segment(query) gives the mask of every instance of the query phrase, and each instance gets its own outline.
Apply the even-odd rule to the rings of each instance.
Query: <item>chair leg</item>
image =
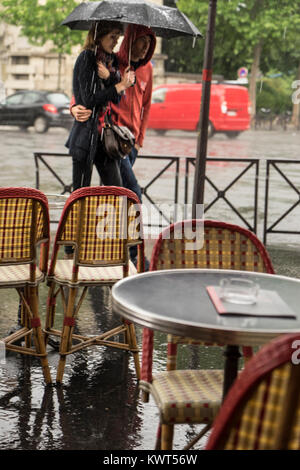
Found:
[[[184,450],[190,450],[204,435],[208,432],[212,425],[212,421],[211,423],[207,424],[197,436],[187,444],[184,448]]]
[[[131,323],[127,325],[128,337],[128,342],[130,349],[132,352],[134,360],[136,373],[137,378],[139,381],[141,377],[140,364],[139,355],[137,343],[136,338],[135,329],[134,325]]]
[[[167,348],[167,371],[176,370],[177,366],[176,362],[177,360],[177,344],[169,342]]]
[[[162,433],[161,423],[160,422],[157,430],[157,431],[155,447],[155,450],[161,450],[161,431]]]
[[[161,427],[161,450],[172,450],[173,443],[174,427],[175,426],[171,425],[162,424]]]
[[[244,361],[245,364],[251,359],[253,355],[253,351],[252,347],[243,346],[242,348]]]
[[[21,312],[22,326],[24,326],[29,329],[31,329],[30,318],[28,314],[28,311],[24,303],[25,302],[21,302]],[[30,304],[30,289],[27,285],[23,290],[23,294],[24,298],[28,304],[29,306]],[[31,348],[32,341],[32,336],[33,335],[29,334],[25,336],[25,347],[27,348]]]
[[[54,322],[55,313],[56,305],[56,299],[54,295],[55,287],[55,283],[53,282],[50,286],[49,288],[47,300],[46,314],[45,327],[44,333],[45,335],[45,344],[49,343],[48,342],[49,334],[48,332],[53,328]]]
[[[30,301],[29,305],[30,305],[33,316],[32,322],[33,324],[33,330],[36,349],[37,353],[41,355],[40,358],[43,371],[44,377],[46,384],[48,384],[52,382],[47,356],[45,343],[38,313],[38,301],[37,288],[31,287],[29,290],[29,297]]]
[[[70,287],[69,292],[67,308],[66,314],[64,318],[64,322],[62,331],[60,349],[60,358],[57,371],[56,382],[61,383],[63,379],[64,372],[66,360],[66,355],[70,350],[72,346],[72,338],[74,326],[74,320],[73,316],[76,296],[77,290],[76,288]]]

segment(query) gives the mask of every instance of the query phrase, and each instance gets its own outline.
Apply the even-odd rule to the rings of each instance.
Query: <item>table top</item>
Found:
[[[128,277],[115,284],[112,290],[113,312],[139,325],[175,335],[185,336],[204,341],[235,345],[258,346],[281,334],[300,331],[300,280],[277,275],[242,271],[203,269],[174,269],[170,270],[154,271]],[[225,277],[248,279],[258,283],[261,289],[272,290],[276,291],[287,304],[296,314],[296,318],[255,317],[234,315],[222,315],[218,314],[206,290],[207,285],[219,285],[220,280]]]

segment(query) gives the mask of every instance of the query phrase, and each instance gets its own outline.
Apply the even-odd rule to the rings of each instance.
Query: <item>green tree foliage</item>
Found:
[[[260,63],[261,71],[266,72],[278,62],[280,56],[282,61],[288,52],[290,59],[294,56],[294,61],[291,65],[295,66],[295,55],[299,57],[299,42],[300,16],[299,3],[286,0],[249,0],[245,1],[235,0],[218,0],[215,35],[214,60],[214,72],[223,76],[227,79],[235,79],[238,68],[244,66],[251,68],[253,61],[253,52],[256,45],[260,40],[263,46]],[[168,69],[175,71],[184,68],[186,72],[199,73],[202,65],[204,48],[204,40],[198,40],[198,46],[194,51],[187,43],[188,39],[183,38],[175,40],[165,41],[164,50],[169,56],[167,63]],[[206,30],[209,0],[164,0],[170,6],[176,6],[188,16],[205,36]]]
[[[256,83],[259,71],[266,73],[272,68],[277,70],[281,67],[296,70],[299,63],[299,46],[300,12],[299,2],[287,0],[219,0],[217,4],[213,74],[223,75],[227,79],[236,79],[238,67],[245,66],[250,70],[250,94],[252,102],[252,107],[255,113],[256,91]],[[204,40],[199,40],[196,50],[187,46],[186,39],[180,39],[175,43],[170,41],[164,45],[164,51],[169,57],[166,66],[167,70],[174,71],[200,73],[202,68],[204,45]],[[178,0],[175,5],[192,20],[202,33],[206,34],[209,0]],[[175,3],[172,0],[168,0],[168,4]],[[289,70],[280,70],[285,73]]]
[[[257,83],[257,109],[264,108],[271,109],[273,113],[278,115],[283,113],[287,111],[292,111],[291,91],[292,89],[292,80],[291,76],[277,76],[273,77],[266,77],[260,82]]]
[[[68,30],[70,29],[65,26],[60,26],[61,21],[74,9],[77,4],[76,0],[2,0],[0,11],[0,20],[9,24],[16,25],[21,27],[21,34],[26,37],[32,44],[41,46],[49,40],[53,41],[53,51],[61,54],[70,53],[73,45],[82,44],[83,38],[82,32]]]

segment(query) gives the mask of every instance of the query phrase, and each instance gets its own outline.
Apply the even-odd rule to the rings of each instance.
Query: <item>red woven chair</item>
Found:
[[[49,335],[60,336],[60,359],[57,372],[56,382],[62,382],[63,378],[66,356],[84,348],[94,345],[110,346],[127,350],[133,353],[137,377],[140,378],[140,371],[139,358],[134,326],[130,322],[123,321],[121,325],[111,330],[92,337],[74,334],[75,320],[88,288],[92,286],[111,286],[121,278],[137,273],[136,269],[128,257],[128,248],[133,245],[138,245],[138,272],[142,272],[144,268],[144,246],[141,217],[141,209],[137,198],[134,193],[123,188],[104,186],[78,189],[71,194],[66,203],[58,226],[51,260],[48,272],[48,278],[49,290],[45,330],[46,340]],[[62,330],[53,329],[54,323],[56,299],[60,292],[64,308],[64,318]],[[64,245],[74,246],[74,259],[58,259],[59,247]],[[125,338],[125,342],[115,341],[113,337],[122,333]],[[75,298],[80,288],[82,291],[79,300],[75,306]],[[65,298],[63,287],[68,287],[68,299]]]
[[[21,325],[15,332],[2,339],[7,350],[39,357],[42,365],[45,382],[50,384],[51,378],[39,314],[38,301],[38,286],[44,280],[47,269],[49,246],[49,215],[47,198],[44,194],[37,190],[29,188],[0,188],[0,288],[15,288],[19,294],[21,315],[20,321]],[[39,268],[37,265],[38,253],[40,260]]]
[[[160,372],[152,376],[153,331],[144,328],[143,336],[142,379],[139,385],[143,392],[143,401],[148,401],[150,392],[153,395],[160,411],[160,424],[156,448],[171,449],[173,440],[174,424],[190,423],[207,424],[198,436],[197,440],[201,438],[211,426],[222,401],[223,371],[219,370],[196,370],[188,371],[176,370],[177,344],[185,344],[204,345],[211,346],[216,344],[200,342],[190,338],[168,335],[167,366],[167,372]],[[150,270],[175,269],[181,268],[230,269],[274,273],[271,261],[265,248],[253,233],[238,226],[217,221],[203,220],[186,220],[167,227],[160,235],[153,249],[150,266]],[[252,348],[244,346],[242,352],[246,361],[252,354]]]
[[[228,393],[213,426],[206,448],[208,450],[300,450],[300,367],[299,363],[300,333],[278,337],[266,345],[249,361]]]
[[[160,235],[153,249],[150,270],[189,268],[220,269],[226,269],[246,271],[264,272],[274,274],[274,270],[269,256],[264,246],[252,232],[236,225],[212,220],[188,220],[176,223],[165,229]],[[176,370],[177,344],[202,344],[191,339],[168,335],[167,370]],[[192,241],[192,235],[203,230],[203,241]],[[244,346],[243,351],[246,361],[252,354],[252,349]],[[200,248],[191,249],[196,242]]]

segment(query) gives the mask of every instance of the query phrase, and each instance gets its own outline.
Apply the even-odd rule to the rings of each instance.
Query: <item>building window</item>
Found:
[[[29,80],[29,75],[27,74],[14,74],[13,77],[13,79],[18,80]]]
[[[11,61],[12,59],[12,65],[28,65],[29,63],[29,56],[12,56]]]

